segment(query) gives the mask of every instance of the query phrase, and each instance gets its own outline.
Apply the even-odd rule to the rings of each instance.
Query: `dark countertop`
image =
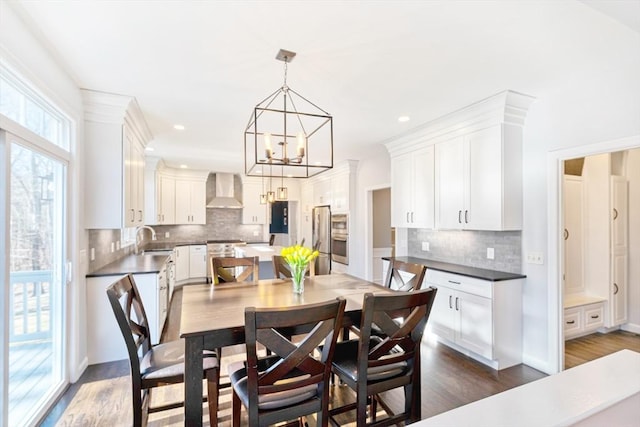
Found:
[[[128,255],[105,266],[93,272],[87,274],[86,277],[118,276],[130,273],[134,274],[159,273],[163,265],[166,261],[169,255],[165,254],[147,254],[143,255]]]
[[[526,275],[472,267],[449,263],[420,258],[404,256],[395,258],[403,262],[425,265],[429,269],[452,273],[489,281],[499,281],[526,278]],[[383,257],[382,260],[388,260],[392,257]]]

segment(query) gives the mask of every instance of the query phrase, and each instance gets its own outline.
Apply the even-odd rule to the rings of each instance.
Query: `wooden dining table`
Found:
[[[364,293],[383,294],[391,294],[392,290],[368,281],[344,274],[331,274],[305,278],[305,292],[300,295],[293,293],[290,279],[260,280],[257,285],[243,282],[184,286],[181,311],[180,337],[185,339],[185,426],[202,426],[202,400],[203,386],[202,382],[203,350],[212,350],[245,342],[244,324],[244,312],[246,307],[288,307],[329,301],[341,296],[346,299],[345,318],[348,323],[350,315],[361,313]]]

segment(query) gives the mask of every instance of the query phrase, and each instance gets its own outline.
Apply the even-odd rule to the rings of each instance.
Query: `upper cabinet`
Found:
[[[242,224],[267,224],[267,204],[260,203],[260,196],[263,192],[263,187],[260,179],[253,180],[253,179],[246,177],[242,187],[242,202],[243,206],[242,211]]]
[[[175,212],[177,224],[206,224],[206,175],[203,180],[196,177],[187,177],[181,176],[176,178],[175,183],[175,192],[176,210]]]
[[[85,112],[84,140],[85,154],[85,219],[86,229],[115,229],[142,225],[145,220],[145,199],[144,195],[145,167],[144,148],[152,137],[135,98],[87,90],[82,90]]]
[[[391,158],[391,179],[392,183],[391,204],[391,225],[395,227],[416,228],[433,228],[434,222],[434,148],[431,146]]]
[[[505,124],[500,124],[450,140],[435,145],[436,182],[436,227],[442,229],[503,230],[518,230],[522,228],[522,152],[521,135],[518,128]]]
[[[398,138],[386,144],[391,160],[392,226],[410,228],[461,229],[480,230],[518,230],[522,228],[522,128],[527,110],[534,98],[511,91],[505,91],[429,123],[415,131]]]
[[[347,160],[347,161],[320,175],[309,180],[311,187],[313,198],[313,202],[311,208],[315,206],[329,205],[333,213],[348,213],[351,206],[352,199],[355,195],[355,184],[357,161],[353,160]]]

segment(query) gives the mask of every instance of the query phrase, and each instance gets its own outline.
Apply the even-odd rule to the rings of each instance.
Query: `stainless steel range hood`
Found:
[[[216,173],[215,179],[216,183],[216,188],[215,197],[207,202],[207,208],[216,208],[239,209],[243,207],[241,203],[234,196],[234,175],[227,173]]]

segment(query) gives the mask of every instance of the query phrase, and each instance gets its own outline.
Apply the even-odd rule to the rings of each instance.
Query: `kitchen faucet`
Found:
[[[151,236],[152,240],[156,240],[156,234],[155,230],[151,227],[146,225],[144,225],[136,227],[135,231],[134,246],[134,252],[137,256],[139,253],[139,249],[138,244],[139,246],[138,235],[140,230],[147,229],[151,231]]]

